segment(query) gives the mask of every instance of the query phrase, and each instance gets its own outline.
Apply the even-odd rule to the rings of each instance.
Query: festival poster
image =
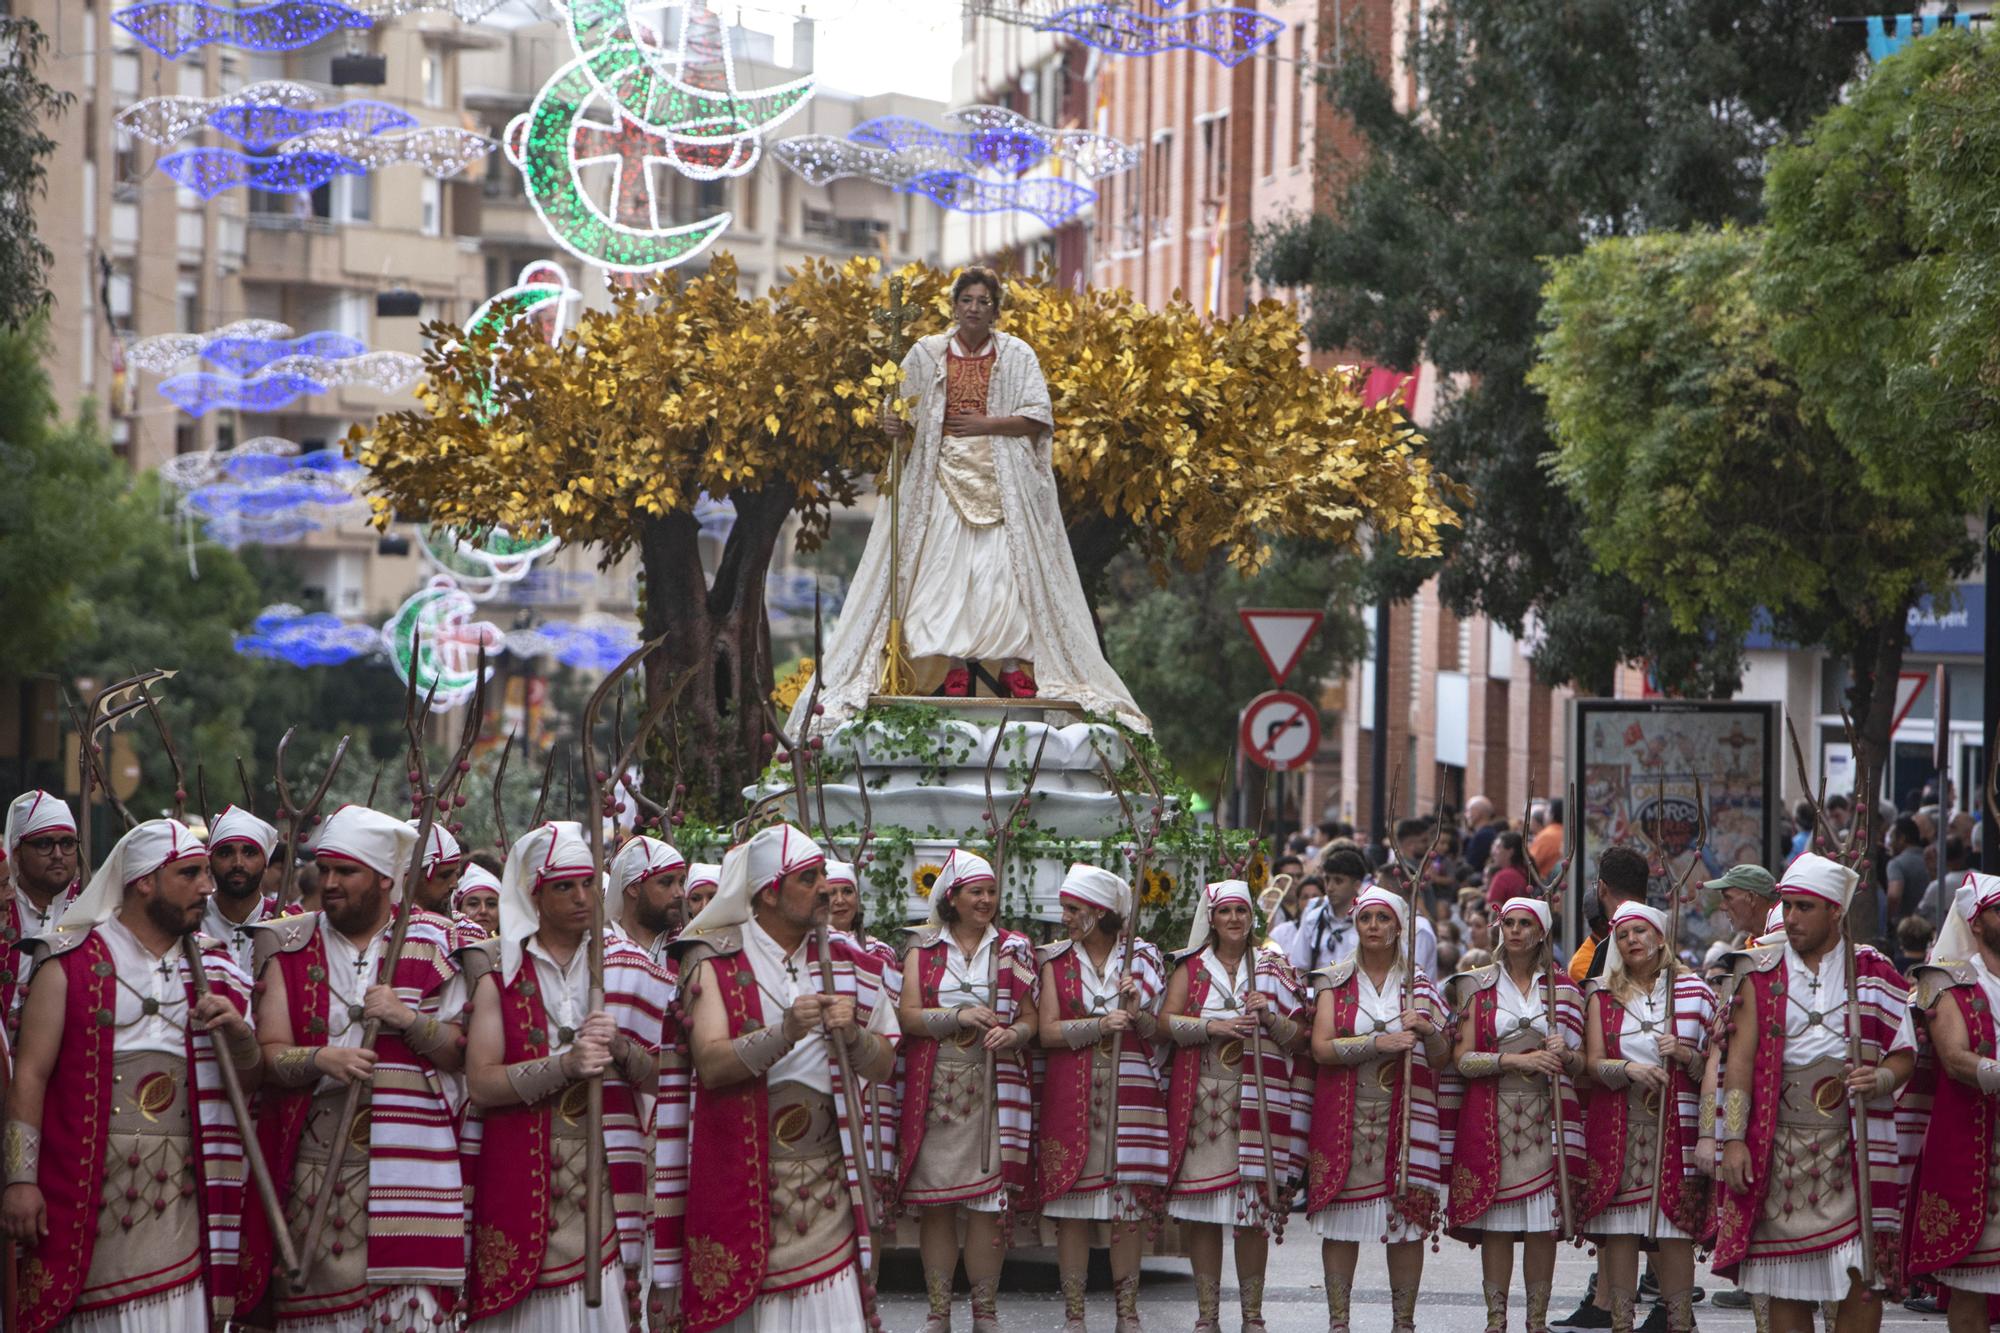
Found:
[[[1595,883],[1598,857],[1610,846],[1624,844],[1646,852],[1648,835],[1660,845],[1650,889],[1653,905],[1665,908],[1672,883],[1685,875],[1692,897],[1681,919],[1682,949],[1697,954],[1731,933],[1717,896],[1698,887],[1736,863],[1777,864],[1779,705],[1773,703],[1574,699],[1570,708],[1570,771],[1578,776],[1581,840],[1571,869],[1565,912],[1571,940],[1582,938],[1581,907],[1584,888]],[[1701,813],[1708,815],[1704,839]]]

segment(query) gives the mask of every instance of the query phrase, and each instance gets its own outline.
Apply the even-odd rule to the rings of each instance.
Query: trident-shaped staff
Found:
[[[642,660],[665,640],[663,635],[640,644],[595,688],[584,709],[581,743],[587,790],[587,810],[593,868],[588,897],[591,907],[591,933],[588,955],[588,1012],[599,1012],[605,1005],[604,822],[615,813],[616,797],[604,789],[610,774],[595,765],[594,735],[602,702]],[[604,1235],[603,1196],[605,1141],[603,1118],[604,1079],[601,1070],[587,1079],[585,1210],[586,1225],[584,1283],[586,1307],[594,1309],[602,1307],[602,1267],[595,1256],[601,1255]],[[673,695],[664,693],[644,714],[631,745],[618,754],[612,772],[623,773],[673,700]]]
[[[416,841],[403,882],[400,903],[394,913],[390,940],[376,970],[376,984],[392,984],[402,958],[410,922],[417,912],[418,887],[424,876],[425,853],[438,812],[445,774],[462,774],[478,737],[485,699],[486,663],[483,644],[477,662],[475,686],[461,743],[441,775],[434,779],[425,760],[421,718],[429,713],[437,688],[434,680],[419,711],[413,671],[407,684],[404,725],[411,756],[413,806],[418,820]],[[372,1079],[356,1078],[348,1084],[335,1135],[330,1142],[323,1187],[317,1193],[300,1247],[299,1285],[303,1285],[315,1264],[322,1233],[364,1091],[372,1086]],[[381,1021],[369,1018],[364,1024],[359,1049],[373,1052],[380,1036]],[[314,803],[324,794],[324,781]],[[413,648],[419,633],[412,629]]]
[[[1136,925],[1146,877],[1163,822],[1164,812],[1163,795],[1143,757],[1135,747],[1128,747],[1135,764],[1151,790],[1153,800],[1149,825],[1142,831],[1125,793],[1105,756],[1099,751],[1099,762],[1108,785],[1117,799],[1135,843],[1132,909],[1123,914],[1120,936],[1120,992],[1132,972],[1136,935]],[[1122,1100],[1118,1095],[1123,1048],[1124,1029],[1113,1033],[1110,1057],[1112,1092],[1112,1125],[1111,1142],[1115,1147],[1121,1136]],[[1120,1008],[1128,1004],[1121,992]]]
[[[1390,801],[1385,821],[1391,839],[1390,858],[1385,868],[1409,902],[1403,957],[1403,1012],[1410,1012],[1415,1004],[1417,918],[1422,909],[1415,872],[1404,864],[1399,845],[1395,841],[1394,795],[1401,787],[1400,763],[1390,786]],[[1412,1103],[1414,1099],[1414,1067],[1416,1048],[1415,1043],[1403,1053],[1401,1064],[1402,1093],[1398,1127],[1398,1158],[1396,1189],[1399,1195],[1406,1191],[1409,1183],[1412,1131]],[[1443,819],[1435,819],[1432,838],[1417,867],[1428,866],[1442,840]]]
[[[1696,869],[1702,865],[1701,856],[1709,830],[1708,812],[1702,784],[1698,775],[1693,778],[1698,825],[1695,838],[1689,849],[1691,859],[1678,876],[1669,875],[1668,928],[1662,974],[1666,980],[1665,1024],[1667,1035],[1677,1037],[1676,1019],[1675,974],[1679,958],[1678,941],[1683,900]],[[1648,1238],[1657,1239],[1668,1162],[1665,1151],[1669,1114],[1677,1114],[1670,1068],[1668,1082],[1661,1095],[1656,1124],[1657,1159],[1648,1224]],[[1650,831],[1642,821],[1634,830],[1646,846],[1650,857],[1657,856],[1665,872],[1670,858],[1664,839],[1665,776],[1658,777],[1658,792]]]
[[[301,803],[295,796],[286,772],[286,759],[288,748],[297,728],[292,726],[283,733],[276,749],[274,779],[281,808],[279,812],[286,823],[287,856],[282,875],[279,902],[281,907],[291,904],[299,866],[303,858],[303,836],[318,819],[318,811],[340,767],[349,746],[350,736],[343,735],[337,744],[323,777],[308,799]]]
[[[1848,1101],[1857,1175],[1857,1209],[1862,1241],[1862,1278],[1864,1286],[1872,1288],[1876,1279],[1872,1201],[1872,1167],[1866,1103],[1850,1093]],[[1844,1011],[1850,1069],[1861,1066],[1861,1044],[1858,1005],[1859,979],[1856,972],[1856,948],[1851,925],[1852,913],[1843,911],[1841,935],[1846,983]],[[1787,732],[1801,785],[1812,813],[1814,842],[1823,826],[1823,790],[1816,792],[1790,715],[1786,717]],[[1868,792],[1869,788],[1857,786],[1857,791]]]
[[[226,1097],[239,1132],[239,1137],[254,1189],[272,1233],[280,1262],[288,1275],[298,1272],[298,1259],[274,1182],[251,1118],[239,1070],[220,1042],[212,1042]],[[175,819],[181,819],[186,791],[183,767],[165,717],[145,684],[138,688],[170,763],[175,779]],[[196,1002],[209,995],[209,986],[199,944],[193,933],[181,935],[179,944]],[[203,818],[210,819],[210,812],[204,807]],[[85,752],[94,762],[94,754],[86,747]]]
[[[1562,856],[1549,875],[1542,876],[1528,857],[1523,842],[1521,870],[1545,902],[1551,902],[1567,873],[1581,840],[1582,811],[1577,803],[1578,789],[1573,781],[1569,786],[1565,810],[1568,816]],[[1548,1078],[1552,1106],[1556,1109],[1553,1119],[1554,1156],[1558,1181],[1558,1215],[1559,1237],[1571,1234],[1570,1197],[1561,1084],[1560,1075],[1550,1074]],[[1545,1021],[1550,1035],[1558,1034],[1555,974],[1553,966],[1544,971],[1544,995]],[[1523,828],[1527,826],[1533,802],[1524,813]]]
[[[984,819],[992,835],[992,862],[996,879],[996,892],[1005,879],[1007,842],[1026,811],[1042,765],[1050,728],[1045,727],[1020,795],[1010,806],[1004,817],[999,814],[994,798],[993,777],[996,760],[1006,734],[1008,712],[1004,711],[988,751],[983,774],[986,807]],[[991,1170],[997,1081],[996,1059],[992,1047],[986,1047],[983,1056],[985,1097],[982,1113],[981,1173]],[[997,1000],[1000,950],[996,946],[989,955],[989,970],[985,994],[986,1004],[997,1011]]]
[[[889,508],[891,563],[889,578],[890,617],[884,644],[880,691],[885,695],[902,697],[915,689],[915,670],[907,655],[903,640],[901,584],[904,572],[900,539],[900,510],[903,444],[900,439],[891,439],[889,463]],[[891,359],[899,364],[909,348],[904,326],[914,317],[904,300],[905,282],[899,274],[888,279],[888,304],[875,310],[874,319],[888,331]],[[885,391],[882,411],[885,416],[894,410]],[[825,663],[817,661],[815,685]]]

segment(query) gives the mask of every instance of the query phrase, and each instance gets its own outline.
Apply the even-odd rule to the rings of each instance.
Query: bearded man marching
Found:
[[[900,1007],[904,1069],[899,1193],[903,1207],[921,1210],[920,1239],[929,1309],[924,1333],[949,1333],[952,1281],[961,1253],[958,1222],[963,1219],[965,1242],[961,1250],[970,1286],[974,1333],[998,1333],[997,1287],[1005,1253],[1001,1219],[1029,1186],[1033,1106],[1028,1067],[1022,1053],[1033,1046],[1037,1017],[1034,948],[1026,937],[995,925],[1000,895],[992,865],[979,856],[953,848],[932,887],[930,919],[915,934],[902,966],[905,980]]]
[[[614,935],[620,935],[641,950],[656,965],[674,975],[669,946],[685,924],[685,888],[688,862],[675,848],[662,839],[639,834],[627,840],[612,860],[607,908]]]
[[[1845,910],[1859,879],[1852,870],[1808,852],[1793,860],[1780,882],[1787,941],[1737,956],[1716,1137],[1723,1143],[1714,1270],[1752,1293],[1770,1296],[1772,1333],[1809,1333],[1817,1303],[1839,1302],[1841,1330],[1879,1328],[1883,1303],[1864,1287],[1860,1206],[1872,1209],[1877,1280],[1895,1287],[1901,1221],[1893,1095],[1913,1072],[1916,1056],[1904,978],[1870,945],[1855,945],[1855,977],[1849,978],[1841,942]],[[1857,1099],[1866,1107],[1871,1196],[1860,1201],[1850,1102]],[[1850,1024],[1859,1022],[1860,1067],[1848,1066]]]
[[[181,942],[195,932],[212,888],[205,847],[179,820],[146,821],[125,835],[50,936],[32,946],[41,958],[25,999],[23,1037],[6,1103],[6,1191],[0,1199],[0,1229],[23,1247],[18,1329],[31,1333],[60,1327],[80,1333],[180,1333],[229,1318],[235,1308],[239,1219],[244,1202],[242,1139],[225,1097],[218,1058],[229,1060],[247,1079],[259,1065],[256,1039],[246,1019],[250,983],[224,950],[208,941],[201,962],[207,993],[198,997]]]
[[[861,1205],[859,1165],[842,1146],[861,1142],[848,1095],[866,1092],[845,1087],[833,1042],[846,1048],[846,1068],[865,1084],[892,1076],[896,1014],[868,961],[845,935],[821,936],[829,911],[821,851],[800,830],[783,824],[765,828],[726,854],[716,896],[677,939],[697,1087],[691,1126],[685,1221],[687,1269],[681,1308],[688,1333],[726,1327],[732,1333],[853,1333],[868,1320],[862,1276],[870,1252],[869,1222]]]
[[[1916,1117],[1922,1133],[1907,1202],[1903,1240],[1905,1277],[1926,1277],[1950,1289],[1947,1316],[1950,1333],[1988,1329],[1989,1297],[2000,1293],[2000,1059],[1996,1059],[1995,1014],[2000,1006],[2000,876],[1967,874],[1928,961],[1912,970],[1912,1007],[1918,1021],[1921,1051],[1915,1076],[1899,1102],[1899,1119]]]
[[[677,1230],[653,1205],[655,1172],[676,1174],[685,1166],[685,1080],[662,1079],[661,1051],[672,1043],[667,1017],[672,995],[666,976],[630,938],[607,934],[604,946],[604,1006],[591,1008],[590,929],[597,878],[590,846],[578,824],[552,821],[514,843],[502,879],[502,934],[460,954],[473,998],[466,1081],[480,1125],[478,1155],[471,1157],[473,1256],[468,1293],[470,1327],[518,1333],[555,1329],[618,1333],[637,1325],[639,1287],[649,1250],[655,1258],[650,1282],[667,1315],[682,1280]],[[585,1133],[589,1079],[603,1075],[603,1195],[613,1206],[597,1257],[588,1253],[588,1169],[593,1154]],[[606,1296],[596,1311],[585,1303],[584,1268],[594,1261],[603,1269]]]
[[[1228,880],[1207,885],[1197,899],[1187,947],[1177,955],[1163,1003],[1164,1027],[1174,1046],[1168,1095],[1169,1171],[1168,1215],[1185,1224],[1196,1289],[1198,1333],[1218,1333],[1223,1234],[1232,1234],[1243,1329],[1263,1331],[1262,1298],[1271,1232],[1282,1229],[1295,1169],[1291,1144],[1306,1109],[1292,1107],[1293,1056],[1308,1034],[1295,975],[1280,953],[1255,948],[1253,899],[1246,881]]]
[[[295,1235],[303,1234],[320,1190],[331,1189],[332,1201],[313,1249],[298,1256],[307,1270],[301,1280],[278,1274],[274,1309],[280,1333],[349,1333],[363,1326],[391,1333],[429,1330],[464,1277],[463,1192],[454,1117],[438,1076],[463,1070],[462,992],[444,918],[413,910],[399,960],[384,977],[397,913],[411,910],[396,901],[416,849],[417,831],[406,823],[364,807],[346,805],[325,820],[314,848],[322,879],[323,911],[278,919],[257,927],[257,1026],[267,1069],[258,1133]],[[273,1276],[271,1237],[255,1212],[246,1222],[243,1271],[245,1309],[255,1307]],[[327,1179],[349,1085],[366,1084],[359,1111],[348,1127],[337,1180]],[[374,1051],[362,1048],[364,1025],[372,1019],[383,1025]]]
[[[279,840],[278,829],[252,813],[231,805],[217,815],[208,832],[208,847],[215,892],[208,902],[202,925],[203,933],[226,944],[239,967],[248,975],[252,964],[255,926],[280,914],[278,899],[262,894],[262,882],[270,857]]]

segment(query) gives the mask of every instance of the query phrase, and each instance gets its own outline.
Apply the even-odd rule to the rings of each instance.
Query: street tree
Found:
[[[703,276],[668,276],[607,312],[588,313],[553,346],[524,324],[468,347],[449,326],[434,327],[420,409],[393,413],[352,433],[349,446],[370,470],[377,514],[470,528],[497,525],[593,545],[607,562],[636,549],[643,573],[643,633],[665,639],[646,665],[649,692],[685,677],[669,744],[701,813],[730,811],[769,753],[762,702],[773,688],[764,583],[777,543],[795,515],[803,549],[823,539],[832,509],[852,504],[888,456],[877,413],[899,377],[889,330],[873,316],[888,300],[878,262],[808,263],[768,295],[743,297],[733,259],[720,255]],[[1287,306],[1265,301],[1234,320],[1206,321],[1184,302],[1151,311],[1121,292],[1075,293],[1035,278],[1010,283],[1003,325],[1035,348],[1047,373],[1058,425],[1054,463],[1079,569],[1102,570],[1121,549],[1134,549],[1159,571],[1220,559],[1254,573],[1280,536],[1305,535],[1346,547],[1367,531],[1412,556],[1435,552],[1449,516],[1450,483],[1432,472],[1420,439],[1390,410],[1365,406],[1354,372],[1319,372],[1300,364],[1298,324]],[[945,328],[949,274],[917,265],[901,271],[914,317],[906,336]],[[703,569],[693,508],[701,494],[733,501],[737,516],[714,570]]]
[[[1518,631],[1532,613],[1543,631],[1533,659],[1539,676],[1606,692],[1619,663],[1647,658],[1667,687],[1701,695],[1730,693],[1741,674],[1738,647],[1691,631],[1664,610],[1656,590],[1601,567],[1583,541],[1577,505],[1542,466],[1552,446],[1543,397],[1528,384],[1548,263],[1596,238],[1757,218],[1765,152],[1828,105],[1854,69],[1859,39],[1854,27],[1829,27],[1830,0],[1441,0],[1409,31],[1405,51],[1417,96],[1403,98],[1401,80],[1351,54],[1330,80],[1331,108],[1352,121],[1362,145],[1355,159],[1338,162],[1333,210],[1277,224],[1258,235],[1257,273],[1268,283],[1303,289],[1312,344],[1407,368],[1427,358],[1436,368],[1440,399],[1426,430],[1437,465],[1476,496],[1441,570],[1441,595],[1458,613],[1482,612]],[[1404,569],[1405,592],[1437,566]]]
[[[43,79],[39,70],[48,45],[48,35],[32,19],[0,13],[0,94],[0,198],[8,204],[0,213],[0,328],[19,332],[49,304],[46,276],[53,254],[35,229],[35,209],[29,205],[46,192],[47,160],[56,146],[48,123],[74,100]]]
[[[1555,264],[1547,289],[1541,359],[1530,380],[1546,397],[1557,446],[1550,471],[1581,515],[1580,537],[1600,566],[1658,593],[1677,631],[1721,643],[1739,643],[1761,618],[1778,640],[1824,646],[1848,664],[1847,704],[1857,728],[1857,759],[1867,772],[1883,773],[1910,610],[1924,593],[1942,594],[1974,561],[1963,513],[1876,483],[1863,455],[1818,404],[1779,350],[1772,319],[1756,299],[1765,240],[1756,231],[1727,229],[1607,239]]]

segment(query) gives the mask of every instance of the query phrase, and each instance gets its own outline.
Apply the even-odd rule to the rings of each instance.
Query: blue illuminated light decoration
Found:
[[[374,18],[346,5],[326,0],[281,0],[267,5],[244,9],[197,0],[152,0],[115,11],[110,17],[136,39],[171,61],[214,43],[267,52],[293,51],[309,46],[341,28],[364,29],[373,26]]]
[[[615,667],[640,644],[636,626],[613,620],[599,620],[580,623],[554,621],[523,630],[509,631],[504,638],[507,653],[525,658],[552,657],[564,665],[581,670],[608,671]]]
[[[847,137],[853,143],[887,150],[898,155],[919,153],[960,160],[979,168],[1019,174],[1033,167],[1049,156],[1050,146],[1046,138],[1016,127],[997,127],[991,130],[947,131],[910,117],[886,116],[867,120],[850,131]]]
[[[1048,155],[1071,165],[1093,180],[1136,168],[1140,155],[1137,148],[1105,134],[1082,129],[1053,129],[1007,108],[979,103],[947,112],[945,119],[968,127],[976,144],[1020,138],[1035,139],[1046,145]]]
[[[266,607],[255,619],[250,630],[235,637],[234,650],[240,655],[261,657],[303,667],[336,665],[382,651],[378,630],[371,627],[349,624],[328,613],[307,613],[297,606],[282,604]]]
[[[207,124],[210,116],[216,112],[251,106],[308,110],[319,106],[323,96],[310,86],[290,80],[277,79],[253,82],[232,93],[212,98],[177,95],[160,95],[142,99],[118,112],[115,120],[121,130],[161,147],[169,146]]]
[[[313,191],[339,175],[359,175],[398,163],[415,163],[437,178],[455,175],[497,145],[470,131],[448,127],[429,127],[393,135],[368,135],[342,129],[320,129],[287,141],[282,151],[262,157],[224,148],[200,147],[180,150],[160,158],[159,169],[205,199],[239,186],[275,193],[303,193]]]
[[[218,341],[233,339],[279,340],[292,338],[294,332],[290,325],[268,320],[244,319],[201,334],[183,333],[155,335],[136,341],[127,349],[126,360],[131,367],[160,374],[202,354],[205,348]]]
[[[280,544],[319,530],[357,502],[355,493],[365,474],[360,465],[331,450],[301,455],[240,450],[210,455],[204,467],[184,470],[170,478],[183,492],[178,507],[185,521],[198,522],[209,539],[232,549],[249,544]]]
[[[822,186],[841,178],[861,178],[899,190],[917,177],[931,171],[950,169],[951,159],[932,150],[914,149],[904,152],[858,144],[832,136],[810,135],[789,138],[772,145],[773,156],[812,186]]]
[[[252,156],[232,149],[198,147],[170,153],[158,160],[158,169],[205,200],[233,188],[246,187],[272,193],[309,193],[340,175],[365,175],[360,164],[342,154],[316,150],[283,152],[267,157]]]
[[[941,206],[966,213],[1026,212],[1055,228],[1098,197],[1095,192],[1074,182],[1055,177],[1038,177],[1015,181],[989,181],[962,171],[932,171],[915,178],[905,189],[932,199]]]
[[[247,150],[266,151],[299,136],[320,130],[333,129],[369,136],[415,127],[418,123],[413,116],[382,101],[358,100],[317,110],[274,104],[241,104],[218,108],[207,115],[204,124],[241,143]]]
[[[248,377],[201,372],[186,373],[166,379],[158,386],[161,394],[191,415],[199,417],[216,408],[266,413],[279,411],[301,397],[327,392],[325,385],[296,374],[265,371]]]
[[[1035,26],[1041,31],[1067,35],[1109,55],[1142,56],[1178,49],[1198,50],[1231,67],[1250,57],[1258,48],[1274,40],[1287,24],[1251,9],[1224,7],[1159,18],[1141,15],[1118,4],[1077,5]]]
[[[328,359],[340,359],[360,356],[367,351],[365,344],[354,338],[331,331],[322,331],[288,339],[261,337],[225,336],[212,339],[200,351],[201,358],[239,376],[249,374],[282,358],[300,356]]]

